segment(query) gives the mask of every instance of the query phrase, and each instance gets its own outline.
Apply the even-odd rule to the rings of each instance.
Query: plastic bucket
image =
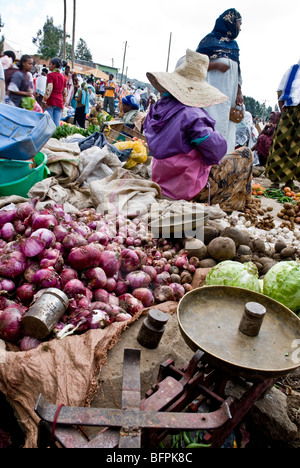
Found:
[[[49,174],[49,170],[46,165],[47,163],[47,156],[40,152],[34,158],[36,166],[35,168],[30,170],[30,173],[26,176],[22,178],[12,182],[0,185],[0,196],[18,195],[26,198],[30,189],[38,182],[39,182],[46,178]]]
[[[7,183],[14,182],[29,175],[31,171],[31,166],[33,163],[32,159],[28,161],[16,160],[12,160],[0,159],[0,185]]]

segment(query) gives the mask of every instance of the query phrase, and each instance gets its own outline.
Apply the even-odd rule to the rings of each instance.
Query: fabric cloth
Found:
[[[47,76],[41,75],[37,77],[36,82],[36,93],[42,96],[44,96],[46,91],[47,81]]]
[[[224,212],[230,213],[234,211],[241,211],[243,212],[248,202],[250,202],[252,195],[253,154],[250,148],[242,147],[229,154],[224,157],[219,165],[211,168],[208,180],[209,186],[200,192],[193,200],[200,203],[206,203],[210,200],[211,205],[219,205]]]
[[[226,152],[226,142],[220,134],[214,130],[214,123],[205,110],[186,106],[168,94],[151,107],[144,123],[144,131],[150,153],[153,157],[152,178],[161,188],[164,195],[176,200],[180,199],[189,200],[202,190],[206,183],[211,166],[219,163]]]
[[[242,121],[236,127],[236,147],[247,146],[251,148],[255,145],[258,136],[258,132],[254,125],[252,116],[250,112],[244,110],[244,117]]]
[[[56,106],[52,106],[47,108],[47,111],[52,119],[56,126],[59,126],[62,114],[62,110],[60,107]]]
[[[277,91],[282,93],[279,100],[283,100],[285,105],[292,106],[297,106],[300,102],[300,60],[299,63],[289,68],[283,76],[279,84]]]
[[[47,105],[49,106],[53,106],[58,107],[62,109],[64,108],[64,102],[63,98],[64,90],[66,90],[66,81],[64,76],[60,73],[56,72],[52,72],[47,75],[47,85],[52,84],[53,88],[51,93],[48,99],[47,100]]]
[[[270,148],[266,166],[266,170],[265,174],[268,179],[275,183],[289,183],[295,181],[300,181],[300,103],[296,106],[290,106],[284,107],[276,130],[273,137],[273,141]]]
[[[103,106],[103,110],[108,113],[114,117],[115,116],[115,112],[114,97],[104,96]]]
[[[203,38],[199,44],[196,51],[203,54],[208,55],[209,59],[227,58],[236,62],[239,64],[239,46],[235,40],[239,34],[239,30],[237,26],[237,20],[241,19],[241,15],[233,8],[227,10],[219,16],[219,17],[216,21],[213,31]]]
[[[128,95],[124,97],[123,96],[122,103],[127,105],[131,107],[135,110],[139,110],[139,102],[137,98],[135,96],[131,95]]]

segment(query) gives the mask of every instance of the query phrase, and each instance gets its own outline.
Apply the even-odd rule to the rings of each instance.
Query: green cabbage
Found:
[[[300,313],[300,263],[296,261],[282,261],[273,266],[267,273],[264,278],[263,294],[279,302],[291,310],[296,313]]]
[[[242,263],[230,260],[226,260],[221,262],[211,269],[208,274],[206,278],[206,285],[224,285],[238,287],[243,288],[257,292],[261,292],[261,288],[258,276],[258,271],[256,265],[252,262]]]

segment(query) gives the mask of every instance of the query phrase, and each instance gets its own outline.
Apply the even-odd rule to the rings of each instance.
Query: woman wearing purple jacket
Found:
[[[210,183],[211,203],[218,203],[228,207],[228,201],[234,190],[232,183],[227,180],[222,161],[227,151],[227,143],[221,134],[214,129],[215,122],[203,108],[225,102],[228,98],[218,90],[206,81],[207,71],[209,60],[207,56],[187,49],[185,60],[173,73],[161,72],[146,74],[151,83],[161,95],[161,99],[151,107],[144,123],[144,132],[150,152],[153,157],[152,168],[152,180],[161,186],[163,196],[176,200],[207,202],[209,197],[207,188]],[[228,166],[228,172],[235,182],[250,185],[245,191],[244,202],[249,189],[251,197],[251,180],[252,154],[250,149],[244,157],[241,152],[233,157],[240,160],[238,165],[246,167],[239,169],[236,163],[226,162],[224,166]],[[223,180],[211,180],[212,169],[216,167],[217,172],[220,168]],[[236,206],[228,210],[240,209]],[[240,173],[232,174],[233,170]]]

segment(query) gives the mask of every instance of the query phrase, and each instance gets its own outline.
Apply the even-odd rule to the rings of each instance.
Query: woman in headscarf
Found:
[[[294,190],[294,181],[300,182],[300,61],[288,69],[282,78],[278,88],[278,92],[279,106],[281,110],[281,116],[273,138],[273,142],[269,152],[266,168],[266,177],[276,184],[282,183]]]
[[[122,120],[126,126],[135,130],[142,133],[143,125],[144,120],[146,116],[146,113],[140,111],[140,105],[137,99],[132,95],[128,95],[122,98],[122,106],[121,110],[122,116]]]
[[[277,126],[280,116],[280,112],[273,111],[270,115],[268,123],[265,126],[262,131],[259,135],[256,143],[252,148],[253,151],[256,151],[258,156],[260,165],[265,166],[268,158],[269,150],[273,141],[273,136]]]
[[[235,39],[239,36],[242,20],[241,15],[234,9],[228,9],[217,18],[213,31],[202,39],[197,48],[197,52],[207,55],[210,60],[207,77],[207,80],[210,84],[218,89],[229,98],[228,101],[222,104],[208,108],[207,111],[212,118],[216,121],[216,128],[223,136],[227,140],[228,153],[232,152],[235,148],[236,136],[236,124],[230,120],[230,110],[236,105],[243,106],[243,98],[241,89],[242,81],[240,66],[239,51],[239,47]]]
[[[74,119],[75,126],[77,123],[81,128],[85,128],[86,118],[86,116],[89,112],[89,91],[88,86],[86,82],[83,82],[77,96],[77,104]]]

